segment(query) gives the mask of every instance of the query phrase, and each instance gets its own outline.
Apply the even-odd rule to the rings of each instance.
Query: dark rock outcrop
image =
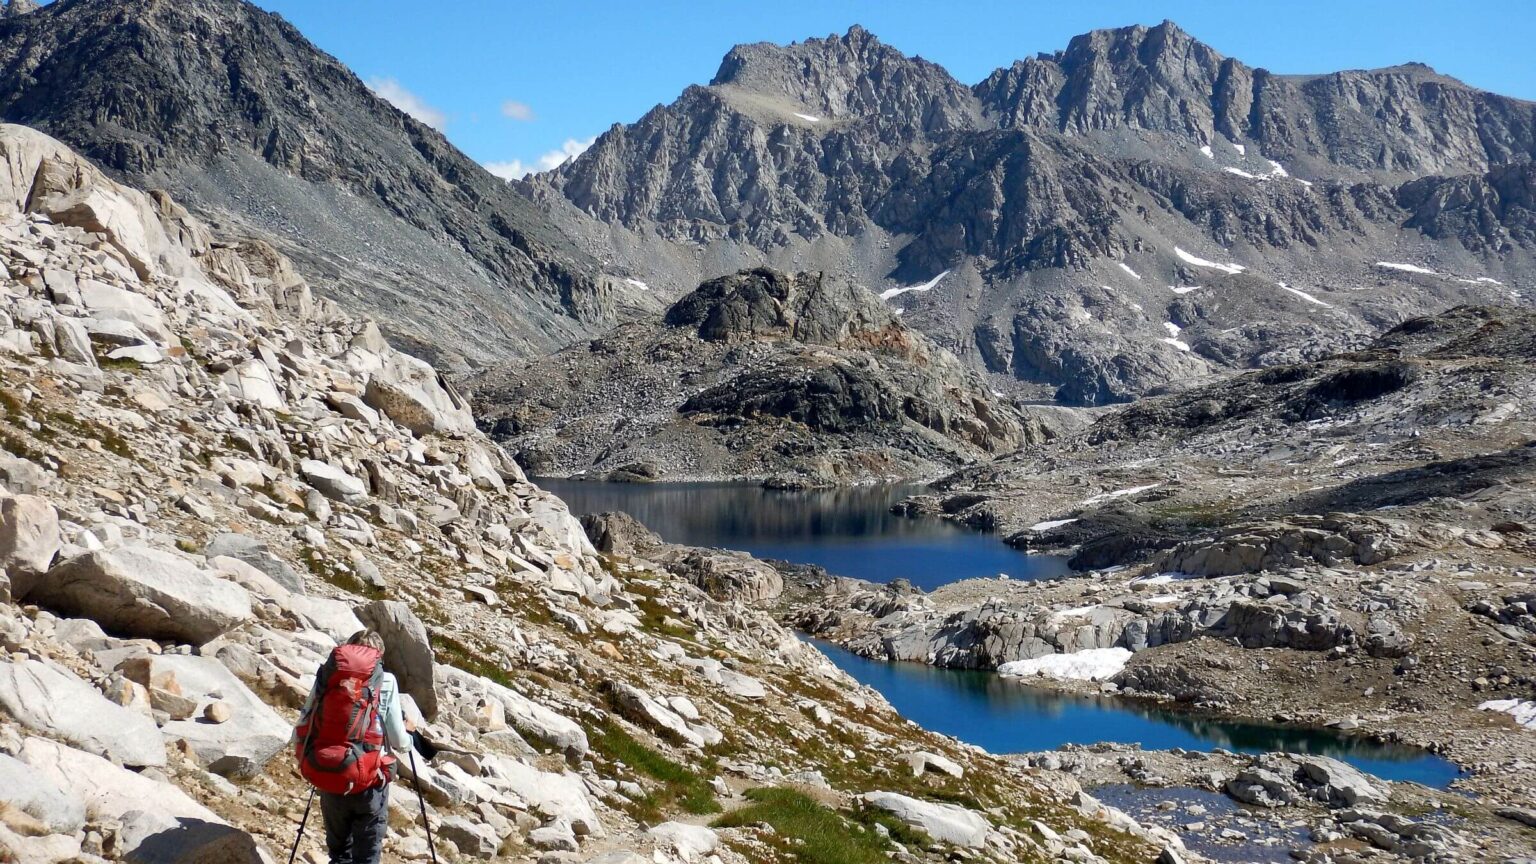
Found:
[[[798,477],[812,483],[923,476],[1047,437],[1046,425],[1027,419],[948,352],[906,327],[868,291],[831,276],[757,269],[709,281],[671,306],[661,323],[629,323],[588,344],[531,364],[511,364],[470,380],[483,423],[535,470],[562,473],[621,470],[642,463],[660,477]]]

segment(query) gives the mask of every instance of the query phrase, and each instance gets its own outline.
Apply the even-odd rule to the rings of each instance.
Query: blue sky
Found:
[[[587,0],[462,0],[438,4],[409,0],[257,0],[258,5],[280,13],[377,89],[440,128],[468,155],[505,173],[554,164],[615,122],[631,122],[655,104],[669,102],[689,83],[708,83],[728,47],[741,42],[786,42],[841,32],[857,22],[902,51],[937,61],[967,85],[1020,57],[1062,49],[1073,35],[1099,28],[1172,20],[1222,53],[1283,74],[1385,66],[1416,59],[1483,89],[1536,100],[1536,4],[1528,0],[1180,0],[1130,2],[1126,0],[918,2],[914,0]]]

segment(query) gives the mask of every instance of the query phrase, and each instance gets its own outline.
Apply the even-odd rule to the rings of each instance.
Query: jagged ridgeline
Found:
[[[441,133],[398,111],[284,20],[241,0],[187,0],[132,3],[115,0],[75,0],[19,15],[27,4],[12,4],[0,24],[0,118],[44,130],[80,151],[119,179],[169,190],[197,213],[236,232],[268,239],[349,308],[376,317],[400,344],[451,365],[544,352],[612,324],[634,287],[602,275],[597,264],[526,200],[448,143]]]
[[[889,294],[908,322],[973,364],[1012,376],[1072,405],[1125,401],[1161,385],[1225,370],[1308,360],[1356,345],[1408,317],[1465,302],[1505,302],[1528,285],[1536,240],[1536,104],[1473,89],[1421,65],[1317,75],[1276,75],[1229,58],[1166,23],[1088,33],[1058,52],[1021,60],[968,88],[935,64],[885,45],[864,29],[790,45],[748,44],[730,50],[713,81],[606,133],[581,157],[525,184],[566,225],[593,218],[634,231],[628,251],[649,280],[681,290],[748,261],[840,273]],[[699,255],[659,252],[654,234]]]
[[[169,189],[195,212],[240,234],[269,240],[346,307],[374,316],[399,345],[458,369],[544,353],[591,337],[634,315],[654,314],[701,282],[751,266],[836,274],[884,293],[910,324],[971,365],[1014,378],[1014,391],[1082,406],[1125,401],[1163,386],[1233,369],[1306,361],[1357,345],[1404,319],[1464,302],[1508,302],[1533,263],[1536,106],[1474,89],[1418,65],[1310,76],[1276,75],[1224,56],[1170,24],[1090,32],[1058,52],[1022,60],[967,87],[936,64],[901,53],[863,30],[786,46],[758,44],[731,49],[713,81],[604,134],[587,153],[551,173],[510,185],[488,174],[433,130],[396,110],[281,19],[239,0],[132,3],[78,0],[32,10],[18,2],[0,22],[0,118],[39,127],[84,152],[118,178]]]

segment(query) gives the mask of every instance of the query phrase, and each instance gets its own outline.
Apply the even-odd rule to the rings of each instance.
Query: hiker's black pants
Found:
[[[388,782],[363,792],[350,795],[342,795],[320,792],[321,808],[325,825],[327,848],[331,864],[378,864],[381,858],[382,848],[388,825]]]

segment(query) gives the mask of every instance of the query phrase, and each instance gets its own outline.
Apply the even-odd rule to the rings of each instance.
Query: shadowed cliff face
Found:
[[[533,195],[563,199],[589,217],[706,251],[699,277],[740,260],[795,261],[873,286],[910,287],[948,273],[937,286],[893,298],[911,323],[973,362],[1039,386],[1041,394],[1079,405],[1123,401],[1162,385],[1221,370],[1310,359],[1360,344],[1406,317],[1469,301],[1507,302],[1536,255],[1530,164],[1536,149],[1536,105],[1479,91],[1417,65],[1315,76],[1278,76],[1227,57],[1166,23],[1084,34],[1062,51],[1020,61],[967,88],[931,62],[904,55],[863,30],[786,46],[754,44],[731,49],[712,82],[607,133],[581,157],[524,185]]]
[[[711,280],[675,303],[660,322],[625,324],[596,340],[531,363],[510,363],[469,380],[487,427],[538,472],[566,474],[591,471],[645,479],[778,478],[799,483],[856,482],[929,476],[946,466],[966,464],[1048,436],[1045,426],[1028,418],[946,351],[902,324],[876,296],[843,280],[821,274],[789,274],[761,268]]]
[[[403,342],[450,359],[480,361],[552,348],[612,322],[623,293],[532,205],[449,144],[441,134],[396,110],[280,18],[239,0],[122,3],[115,0],[79,0],[0,20],[0,118],[38,127],[77,148],[122,179],[167,187],[205,215],[272,238],[310,275],[336,281],[339,300],[380,317]]]

